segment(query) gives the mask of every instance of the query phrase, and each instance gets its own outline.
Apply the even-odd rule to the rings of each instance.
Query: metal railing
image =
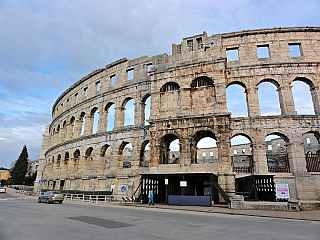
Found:
[[[67,201],[83,202],[99,204],[97,203],[105,203],[103,204],[109,203],[127,205],[134,205],[135,201],[135,197],[132,197],[124,195],[94,195],[76,194],[66,194],[68,193],[64,194],[64,200]]]

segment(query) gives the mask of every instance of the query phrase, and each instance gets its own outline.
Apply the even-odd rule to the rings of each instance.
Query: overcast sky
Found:
[[[0,7],[0,159],[0,166],[7,167],[18,158],[24,144],[27,145],[30,160],[35,160],[39,158],[43,132],[46,124],[51,123],[51,109],[54,102],[61,93],[78,80],[93,70],[124,57],[131,59],[145,55],[151,56],[164,53],[171,54],[171,43],[181,43],[183,37],[199,34],[205,31],[210,35],[219,33],[251,29],[293,26],[320,26],[320,0],[314,0],[263,1],[253,0],[193,1],[186,0],[138,1],[76,0],[72,1],[30,0],[0,0]]]

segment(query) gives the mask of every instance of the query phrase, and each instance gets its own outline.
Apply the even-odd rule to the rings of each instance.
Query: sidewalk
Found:
[[[137,207],[151,208],[162,209],[177,210],[198,212],[217,213],[223,214],[244,215],[251,216],[266,217],[286,219],[306,220],[315,221],[320,221],[320,210],[300,211],[278,211],[256,210],[241,210],[229,209],[227,206],[219,205],[211,207],[193,206],[181,206],[161,204],[157,204],[150,206],[147,204],[134,203],[134,205],[126,205],[128,204],[123,205],[119,204],[116,206]],[[27,196],[17,193],[12,192],[14,191],[7,191],[11,194],[18,196],[23,196],[28,198],[32,198],[36,201],[38,197],[34,196]],[[77,201],[76,202],[70,201],[64,201],[72,204],[89,204],[96,205],[96,203],[92,203]],[[105,205],[114,206],[114,203],[100,203],[99,201],[98,206]]]

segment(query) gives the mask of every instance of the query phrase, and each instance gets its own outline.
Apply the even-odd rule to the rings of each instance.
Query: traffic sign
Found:
[[[37,183],[42,184],[43,182],[43,180],[39,180],[39,182]]]
[[[124,186],[122,186],[121,189],[122,192],[125,192],[126,191],[126,187]]]

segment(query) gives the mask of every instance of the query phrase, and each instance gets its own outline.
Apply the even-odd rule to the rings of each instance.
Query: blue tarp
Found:
[[[203,206],[212,206],[212,203],[211,196],[187,196],[173,195],[169,195],[168,198],[168,204],[171,205],[186,205]]]

